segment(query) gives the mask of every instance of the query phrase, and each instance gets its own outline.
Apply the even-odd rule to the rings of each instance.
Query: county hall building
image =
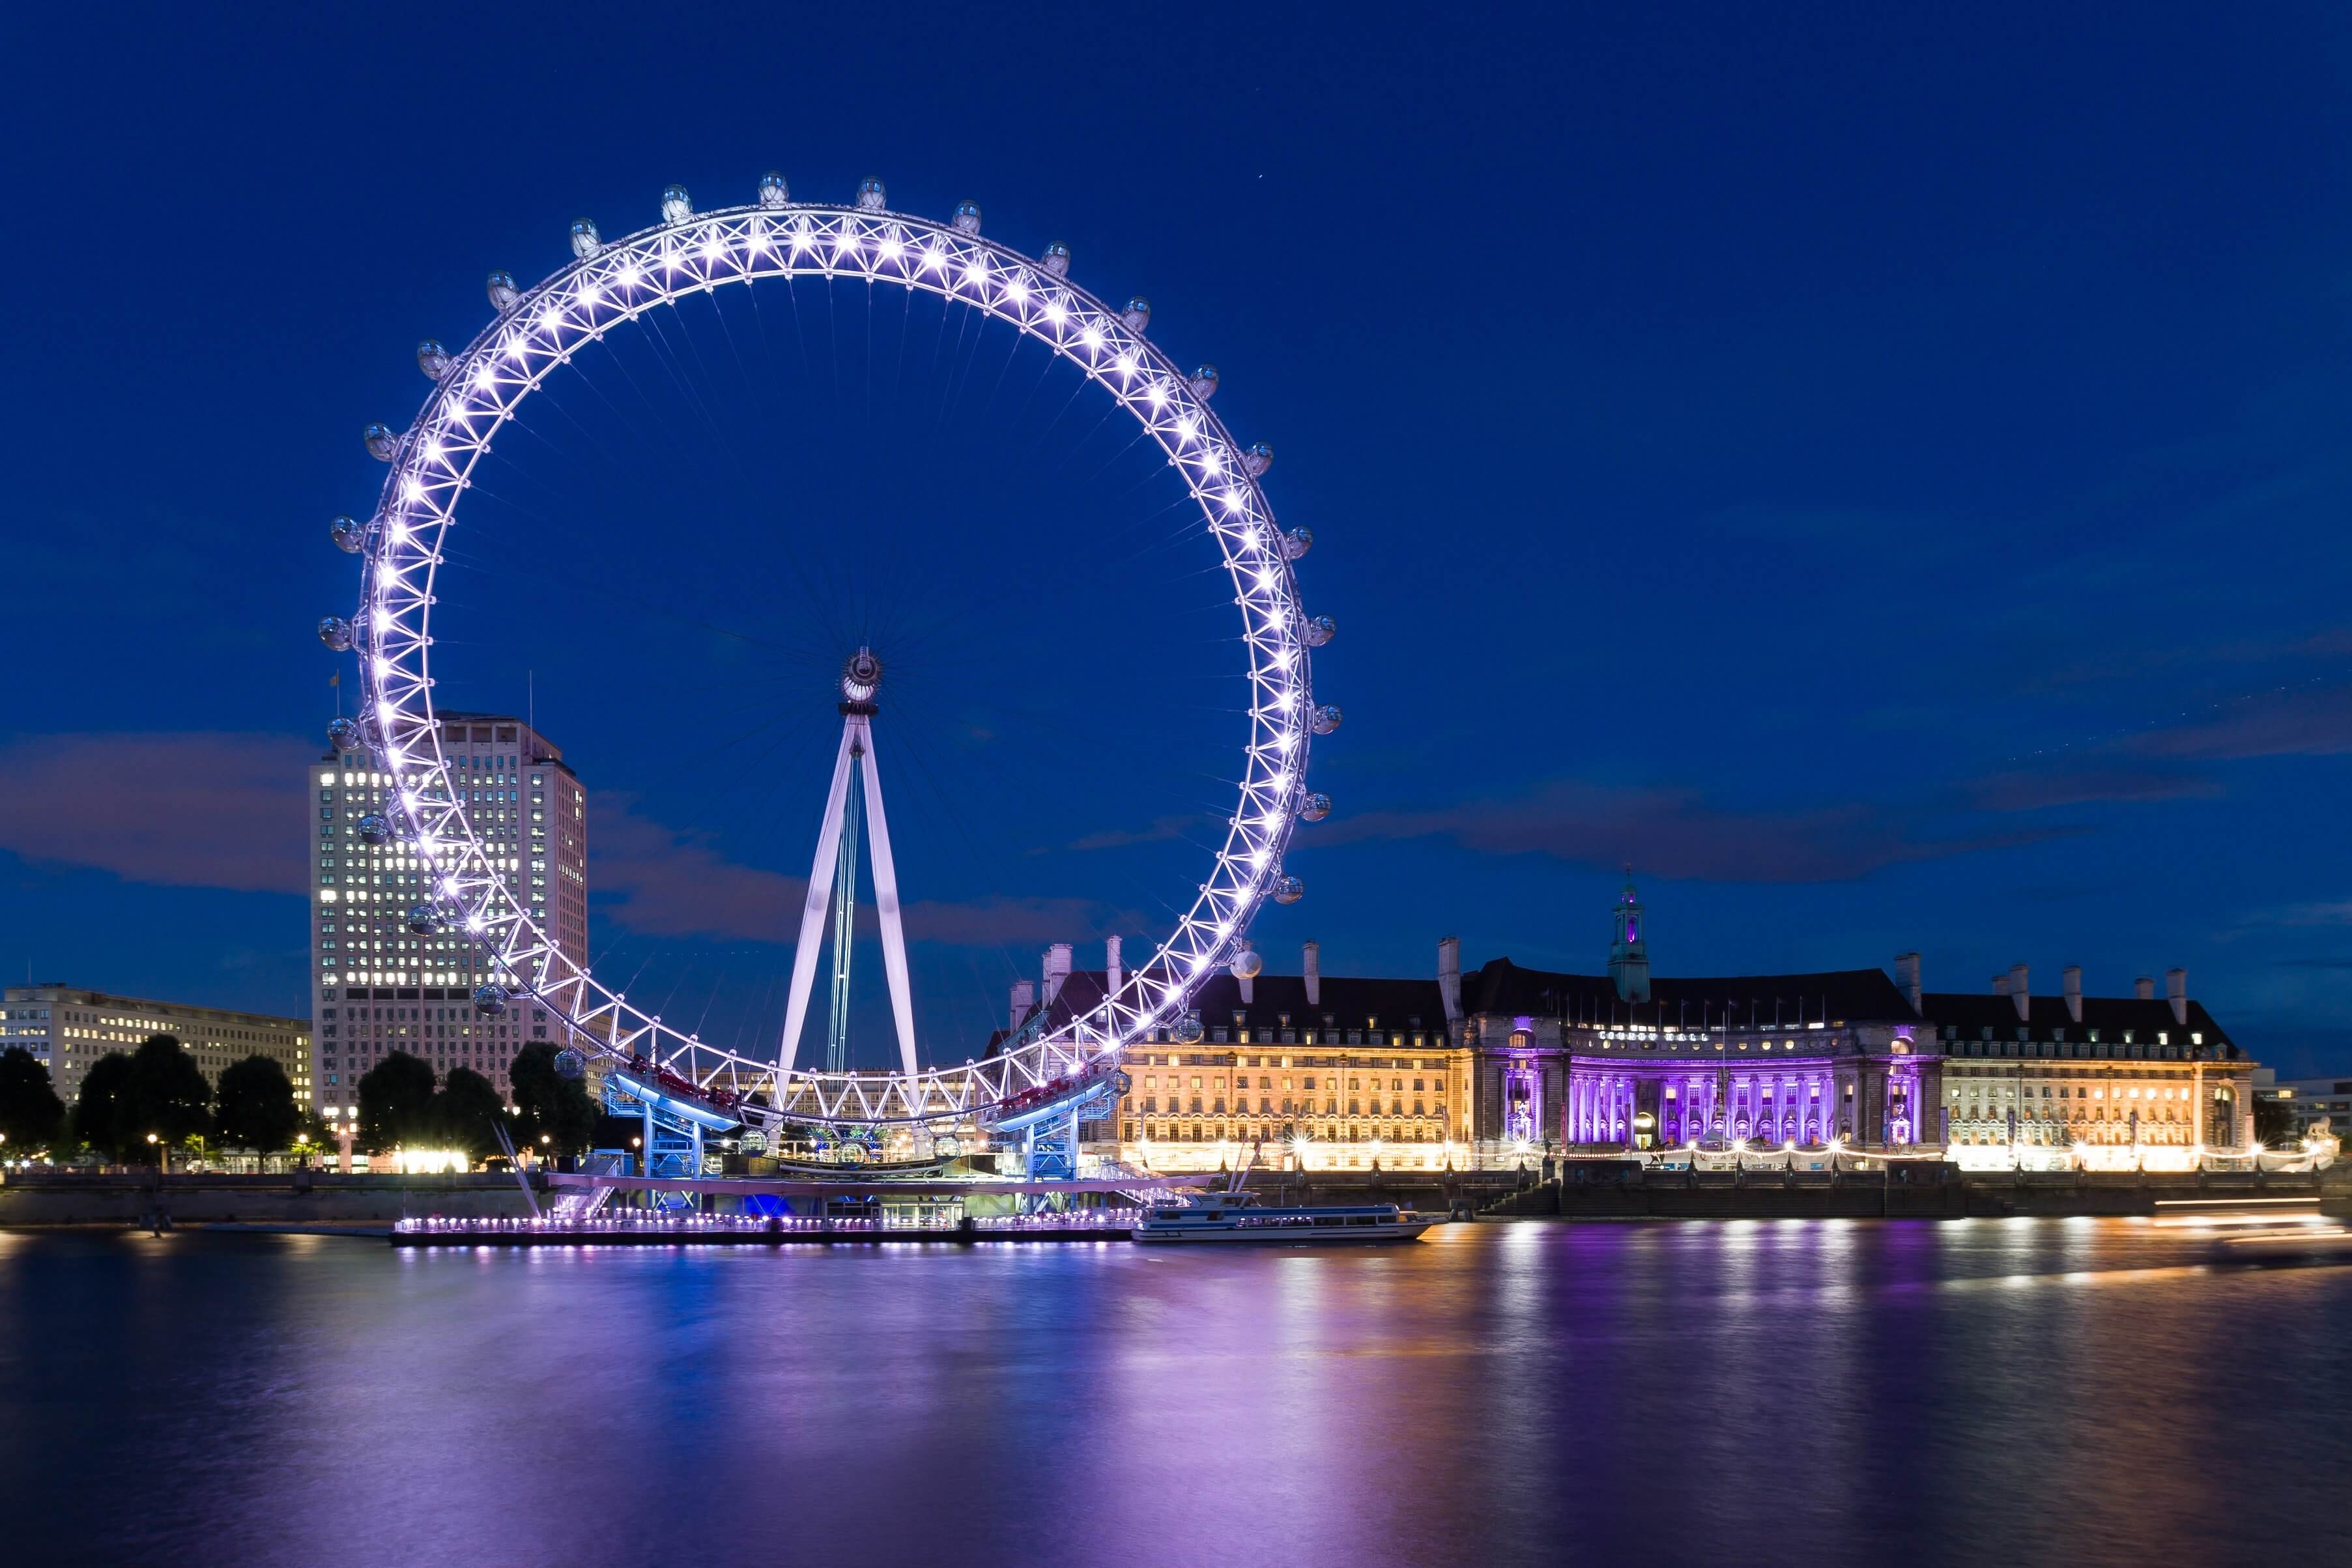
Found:
[[[1182,1044],[1168,1030],[1129,1051],[1129,1088],[1113,1117],[1087,1130],[1093,1150],[1167,1169],[1230,1164],[1254,1144],[1270,1162],[1330,1168],[1424,1169],[1548,1150],[1598,1152],[1712,1143],[1948,1151],[1962,1162],[2069,1156],[2084,1164],[2166,1165],[2250,1145],[2252,1064],[2187,990],[2184,972],[2168,971],[2166,998],[2142,978],[2131,998],[2084,998],[2073,967],[2060,997],[2032,997],[2023,965],[1996,977],[1988,994],[1926,993],[1917,953],[1898,956],[1894,975],[1874,969],[1678,978],[1651,975],[1640,900],[1629,883],[1617,902],[1604,972],[1579,974],[1528,968],[1501,957],[1465,973],[1454,938],[1442,939],[1430,979],[1323,976],[1317,944],[1306,944],[1299,974],[1216,975],[1195,998],[1202,1038]],[[1013,988],[1013,1030],[1044,1013],[1082,1012],[1101,997],[1106,971],[1074,971],[1066,944],[1046,955],[1043,986]]]

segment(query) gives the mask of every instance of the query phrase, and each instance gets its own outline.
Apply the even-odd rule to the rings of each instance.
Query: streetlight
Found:
[[[160,1144],[157,1134],[151,1132],[146,1134],[146,1142],[152,1145],[155,1145],[160,1176],[167,1167],[168,1155],[167,1149]]]

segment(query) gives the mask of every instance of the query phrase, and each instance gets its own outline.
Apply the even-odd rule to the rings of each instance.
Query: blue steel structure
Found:
[[[639,1174],[653,1177],[700,1178],[704,1174],[705,1138],[732,1130],[740,1119],[671,1091],[654,1074],[630,1066],[609,1069],[604,1078],[603,1097],[608,1115],[637,1117],[642,1124]],[[659,1207],[695,1207],[693,1198],[682,1193],[660,1196]]]
[[[608,1069],[603,1080],[603,1100],[607,1114],[637,1120],[643,1127],[636,1174],[650,1177],[699,1178],[705,1175],[706,1141],[739,1128],[741,1119],[674,1091],[656,1073],[633,1067]],[[1116,1071],[1074,1080],[1066,1090],[992,1116],[987,1123],[992,1134],[1020,1150],[1022,1179],[1036,1181],[1076,1180],[1080,1173],[1078,1154],[1082,1124],[1109,1118],[1129,1085],[1126,1073]],[[698,1200],[682,1190],[657,1199],[662,1207],[696,1207]],[[889,1178],[877,1176],[877,1186],[887,1186]]]

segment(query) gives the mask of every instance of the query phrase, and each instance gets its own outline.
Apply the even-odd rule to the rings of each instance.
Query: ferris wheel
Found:
[[[390,468],[372,517],[335,521],[334,542],[362,559],[357,610],[320,622],[322,642],[357,655],[363,706],[329,729],[339,750],[368,753],[393,784],[388,809],[359,822],[363,841],[400,844],[420,872],[410,931],[470,941],[493,976],[471,998],[479,1018],[500,1019],[524,1001],[551,1013],[573,1043],[700,1099],[718,1116],[767,1130],[788,1124],[955,1124],[1097,1089],[1131,1045],[1150,1038],[1191,1044],[1202,1038],[1193,994],[1220,967],[1255,973],[1246,933],[1265,902],[1296,903],[1305,885],[1284,863],[1296,823],[1322,820],[1332,803],[1306,786],[1311,740],[1339,727],[1339,708],[1315,701],[1310,658],[1336,628],[1302,606],[1296,564],[1313,542],[1306,528],[1281,529],[1263,488],[1271,447],[1240,443],[1209,405],[1219,380],[1213,365],[1184,372],[1147,335],[1152,308],[1139,296],[1115,307],[1070,278],[1071,253],[1058,243],[1034,258],[982,236],[981,209],[966,202],[944,223],[891,210],[881,181],[867,178],[846,206],[793,201],[782,175],[766,174],[748,204],[698,213],[681,186],[663,192],[658,224],[608,242],[587,219],[571,225],[571,262],[528,288],[502,271],[488,277],[493,319],[462,350],[421,343],[416,362],[434,386],[406,430],[368,425],[364,445]],[[1230,584],[1249,703],[1235,796],[1218,846],[1146,961],[1111,978],[1099,1000],[1080,1011],[1042,1017],[996,1054],[956,1066],[918,1062],[903,1006],[905,954],[892,951],[904,1053],[896,1071],[801,1068],[793,1058],[800,1010],[774,1058],[715,1044],[666,1022],[560,947],[520,891],[513,860],[498,854],[470,816],[435,711],[436,577],[449,566],[452,532],[485,461],[528,402],[591,345],[629,331],[655,309],[714,290],[793,279],[851,280],[947,300],[1003,324],[1074,369],[1109,412],[1127,420],[1181,486]],[[863,708],[842,738],[845,767],[855,729],[872,711],[862,648],[845,673],[844,691]]]

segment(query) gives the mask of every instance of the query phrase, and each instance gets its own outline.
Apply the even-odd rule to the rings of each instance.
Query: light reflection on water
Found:
[[[1113,1242],[1037,1247],[400,1252],[344,1239],[0,1235],[0,1494],[21,1562],[146,1561],[174,1551],[245,1563],[623,1562],[661,1555],[1143,1564],[1748,1560],[1753,1562],[2220,1562],[2303,1551],[2337,1516],[2352,1396],[2352,1270],[2214,1268],[2194,1240],[2127,1221],[1741,1222],[1444,1227],[1416,1246],[1357,1252],[1143,1250]]]

